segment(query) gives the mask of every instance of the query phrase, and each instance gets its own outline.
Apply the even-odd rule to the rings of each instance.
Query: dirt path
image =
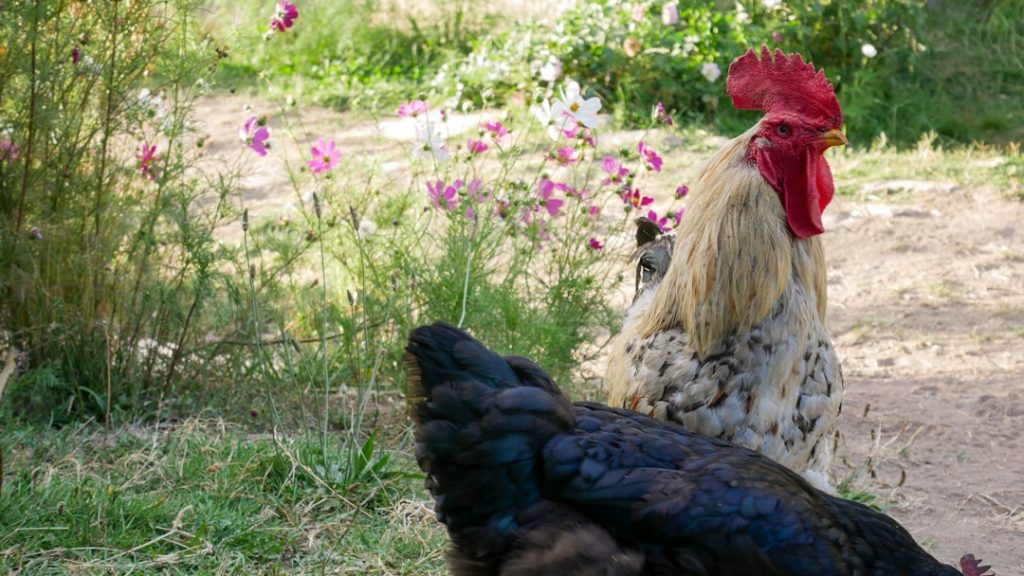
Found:
[[[1024,206],[988,189],[965,190],[936,183],[922,186],[898,206],[841,200],[831,207],[826,220],[830,287],[830,322],[846,377],[845,400],[840,424],[845,440],[836,476],[857,475],[854,485],[881,496],[883,506],[944,561],[970,551],[992,562],[1001,574],[1024,575],[1024,340]]]
[[[830,291],[829,322],[842,360],[846,383],[846,397],[840,427],[843,434],[835,475],[878,497],[878,503],[907,527],[917,540],[943,561],[953,562],[968,551],[995,565],[1000,576],[1024,576],[1024,326],[1024,203],[1006,199],[999,190],[961,188],[959,183],[910,181],[876,181],[868,184],[877,197],[890,188],[903,189],[896,204],[836,198],[825,216]],[[354,125],[350,118],[326,110],[306,109],[292,123],[292,132],[299,141],[332,136],[348,154],[367,147],[381,155],[382,169],[396,174],[407,168],[409,134],[395,120]],[[242,181],[246,202],[261,217],[274,217],[297,199],[285,172],[253,157]],[[209,134],[211,154],[234,155],[239,147],[235,133],[244,116],[241,105],[252,100],[235,96],[205,100],[197,110],[201,128]],[[671,145],[671,138],[662,138],[667,166],[691,166],[708,152]],[[305,151],[279,137],[279,156],[295,166]],[[604,146],[635,142],[636,132],[604,135]],[[480,117],[455,118],[458,133],[474,127]],[[676,174],[666,174],[656,188],[672,191]],[[625,286],[616,301],[628,302],[631,286]],[[255,112],[272,112],[274,107],[263,102]],[[914,165],[906,166],[906,177],[914,177]]]

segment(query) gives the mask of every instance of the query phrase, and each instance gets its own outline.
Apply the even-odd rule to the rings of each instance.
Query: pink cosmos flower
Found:
[[[556,189],[562,192],[567,196],[576,198],[582,200],[588,196],[588,192],[585,190],[579,190],[571,186],[567,183],[555,183],[555,189]]]
[[[537,250],[543,250],[543,243],[551,238],[547,229],[547,221],[543,216],[539,214],[540,207],[536,206],[531,209],[525,210],[520,217],[521,223],[526,229],[526,233],[531,237]]]
[[[597,217],[600,213],[601,208],[597,205],[592,204],[587,207],[587,214],[592,217]]]
[[[645,196],[642,196],[639,189],[628,189],[622,196],[623,201],[627,204],[627,208],[630,207],[637,209],[639,209],[654,202],[653,198]]]
[[[593,237],[589,239],[588,244],[589,248],[596,251],[603,249],[604,245],[599,241]]]
[[[676,211],[671,211],[666,215],[672,219],[677,227],[679,226],[683,217],[684,213],[684,209],[680,209]]]
[[[633,6],[631,13],[631,17],[634,21],[638,22],[642,22],[646,18],[647,8],[646,4],[641,3]]]
[[[681,199],[687,196],[689,189],[685,184],[678,187],[675,191],[675,199]]]
[[[576,154],[576,150],[571,146],[567,146],[565,147],[559,148],[554,152],[553,157],[561,166],[566,166],[578,163],[582,159]]]
[[[662,8],[662,21],[664,25],[669,26],[677,24],[679,20],[678,6],[674,3],[665,3]]]
[[[11,141],[7,140],[0,140],[0,161],[10,164],[16,161],[20,155],[20,147],[19,147]]]
[[[239,132],[239,137],[243,144],[250,148],[261,156],[266,156],[269,146],[269,132],[266,126],[266,118],[253,116],[246,120]]]
[[[310,148],[313,158],[307,161],[307,165],[311,170],[313,174],[318,174],[332,168],[338,164],[340,157],[340,152],[336,147],[334,140],[327,141],[319,138],[317,145]]]
[[[481,123],[481,127],[490,134],[495,141],[505,137],[509,134],[507,130],[499,120],[494,122],[485,122]]]
[[[647,214],[647,218],[656,224],[662,232],[667,232],[671,230],[671,228],[668,224],[668,217],[659,217],[657,213],[653,210],[649,210]]]
[[[423,100],[417,99],[402,104],[397,111],[397,115],[401,117],[416,117],[427,112],[429,107],[427,105]]]
[[[467,150],[471,153],[469,154],[477,155],[481,154],[487,151],[489,147],[484,141],[480,140],[472,139],[467,140]]]
[[[438,209],[449,211],[454,211],[458,206],[457,192],[462,185],[462,180],[457,180],[450,186],[445,186],[443,181],[439,180],[434,182],[427,182],[428,194],[432,206]]]
[[[652,116],[655,121],[668,126],[674,125],[674,121],[671,115],[667,113],[662,102],[657,102],[652,111]]]
[[[155,174],[151,165],[156,158],[156,145],[150,145],[143,142],[135,155],[139,162],[140,175],[151,180],[155,179]]]
[[[299,15],[296,5],[288,0],[280,0],[277,4],[275,14],[271,19],[270,25],[272,29],[282,33],[291,28]]]
[[[473,203],[480,203],[486,201],[488,197],[486,192],[482,190],[482,179],[475,178],[469,182],[466,191],[466,196],[474,202],[472,203],[465,203],[466,208],[464,214],[468,220],[476,220],[476,211]]]
[[[644,164],[647,168],[656,172],[660,172],[662,167],[663,161],[661,157],[652,149],[648,147],[643,141],[639,141],[637,147]]]
[[[621,163],[610,156],[605,156],[602,162],[602,170],[610,176],[601,182],[602,185],[617,184],[623,183],[630,173],[629,169],[622,165]]]
[[[479,178],[475,178],[470,181],[467,187],[467,196],[475,202],[482,202],[487,200],[488,196],[486,191],[482,189],[482,180]]]
[[[545,209],[550,217],[557,217],[560,213],[561,207],[564,203],[563,200],[552,197],[557,185],[549,179],[543,179],[539,185],[539,195],[541,199],[540,205]]]
[[[782,43],[783,39],[781,35],[778,32],[774,31],[771,34],[772,40],[776,43]]]

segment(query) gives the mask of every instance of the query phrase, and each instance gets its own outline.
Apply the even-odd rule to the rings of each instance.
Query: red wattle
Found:
[[[808,238],[823,233],[822,214],[834,195],[834,188],[830,169],[824,158],[809,149],[793,163],[781,166],[774,165],[769,154],[758,154],[758,167],[760,172],[778,193],[786,215],[787,224],[791,232],[799,238]]]

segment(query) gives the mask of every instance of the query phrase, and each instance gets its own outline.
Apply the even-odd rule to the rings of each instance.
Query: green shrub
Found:
[[[853,137],[866,140],[882,131],[891,130],[894,101],[907,78],[913,77],[923,50],[924,16],[922,0],[873,0],[866,2],[796,0],[781,2],[713,3],[688,1],[631,3],[588,0],[580,2],[562,16],[552,31],[526,26],[482,41],[464,62],[446,65],[434,78],[433,85],[469,105],[500,101],[518,93],[544,94],[556,75],[573,78],[593,87],[608,104],[618,125],[635,126],[645,123],[652,105],[660,102],[686,120],[723,122],[730,130],[750,124],[753,115],[737,114],[724,99],[723,85],[728,64],[747,49],[763,45],[799,53],[826,70],[843,104]]]
[[[57,422],[77,415],[103,417],[116,408],[136,408],[172,391],[186,371],[185,361],[218,274],[214,268],[225,249],[212,241],[211,231],[217,220],[203,220],[190,206],[207,187],[188,169],[198,152],[196,136],[188,130],[188,112],[198,92],[195,85],[215,59],[212,47],[192,33],[195,0],[153,0],[113,3],[100,11],[79,2],[41,1],[8,3],[0,29],[0,111],[2,139],[19,150],[0,164],[0,347],[14,346],[25,354],[22,364],[28,370],[5,395],[5,405],[15,410],[49,412]]]

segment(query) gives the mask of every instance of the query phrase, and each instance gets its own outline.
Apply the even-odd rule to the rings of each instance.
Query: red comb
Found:
[[[981,559],[976,559],[973,554],[965,554],[960,560],[961,570],[964,576],[987,576],[989,573],[990,566],[980,566]]]
[[[828,128],[839,128],[843,121],[841,108],[832,87],[823,71],[816,72],[812,63],[805,63],[800,53],[789,56],[777,48],[773,56],[766,46],[762,46],[760,60],[753,48],[730,64],[725,88],[737,109],[754,109],[766,112],[788,112],[821,120],[828,124]]]

